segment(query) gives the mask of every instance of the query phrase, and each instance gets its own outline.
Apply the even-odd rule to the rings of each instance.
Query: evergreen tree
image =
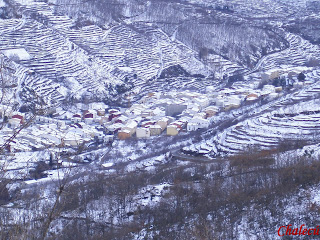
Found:
[[[305,81],[305,77],[306,78],[305,74],[304,74],[301,72],[298,76],[298,80],[301,81]]]

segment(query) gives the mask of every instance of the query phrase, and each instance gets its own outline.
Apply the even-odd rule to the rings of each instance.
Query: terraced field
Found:
[[[284,19],[291,16],[295,14],[299,14],[303,15],[307,10],[307,4],[308,0],[288,0],[284,1],[280,0],[269,0],[257,1],[253,0],[245,1],[238,0],[230,1],[220,0],[216,1],[196,0],[186,0],[186,2],[190,2],[196,4],[201,4],[214,7],[219,6],[222,8],[224,6],[229,6],[236,13],[242,16],[246,16],[249,18],[258,18],[265,19],[282,18]]]
[[[254,70],[266,71],[271,69],[275,69],[279,68],[283,66],[293,67],[300,66],[304,66],[309,60],[313,58],[318,60],[320,56],[320,46],[312,44],[308,41],[297,35],[289,33],[286,36],[286,38],[289,43],[290,47],[283,51],[268,55],[262,58],[256,66]]]
[[[320,127],[320,110],[314,111],[314,104],[319,104],[319,101],[315,103],[314,101],[305,103],[310,105],[312,109],[294,113],[289,111],[280,115],[275,112],[269,113],[256,118],[245,121],[220,134],[216,137],[215,141],[219,142],[219,150],[233,153],[241,151],[245,151],[248,147],[248,145],[256,145],[262,148],[269,148],[276,147],[281,141],[286,139],[291,140],[316,140],[316,134],[319,133]]]
[[[46,27],[37,21],[29,19],[25,19],[19,21],[18,27],[7,28],[3,30],[2,39],[0,43],[0,51],[20,48],[24,48],[31,55],[31,59],[18,61],[17,68],[15,75],[18,79],[19,85],[30,87],[36,91],[38,95],[49,99],[51,103],[62,101],[70,92],[70,90],[78,90],[78,93],[74,92],[75,97],[79,98],[84,92],[93,92],[98,95],[107,94],[107,91],[100,87],[108,83],[114,83],[112,78],[106,79],[106,74],[96,73],[93,68],[89,66],[89,58],[83,50],[73,45],[69,40],[65,38],[55,30]],[[96,66],[102,73],[104,71],[108,72],[105,66]],[[1,20],[2,26],[10,26],[7,22],[12,20]],[[74,89],[77,83],[79,89]],[[73,86],[68,86],[68,83],[73,84]]]
[[[103,29],[95,25],[91,25],[78,28],[75,21],[66,16],[60,16],[53,14],[53,9],[47,4],[42,2],[11,0],[10,4],[17,6],[21,15],[26,16],[20,19],[0,20],[0,28],[1,34],[0,51],[14,49],[23,48],[31,55],[31,59],[16,61],[19,70],[15,74],[20,86],[27,86],[32,88],[49,103],[58,103],[67,97],[78,99],[85,97],[103,99],[107,99],[119,93],[114,89],[118,86],[124,86],[128,83],[139,84],[160,76],[162,70],[174,65],[181,65],[193,74],[209,75],[211,70],[198,60],[195,53],[179,42],[174,42],[162,31],[146,25],[133,25],[119,24],[107,29]]]
[[[222,76],[230,76],[238,72],[245,73],[249,71],[245,63],[240,65],[240,60],[248,63],[251,67],[262,55],[262,48],[266,48],[268,52],[278,51],[286,47],[281,36],[268,30],[252,28],[246,25],[241,25],[248,19],[241,19],[238,15],[244,14],[242,10],[242,4],[233,3],[237,8],[233,17],[228,13],[218,11],[211,15],[201,9],[212,5],[205,3],[194,3],[190,1],[182,1],[180,10],[175,7],[177,3],[172,3],[171,7],[181,14],[168,16],[168,22],[155,21],[160,25],[153,24],[151,19],[147,18],[153,10],[158,17],[163,15],[167,10],[159,11],[162,5],[158,3],[143,4],[135,10],[141,14],[136,15],[130,14],[130,7],[128,11],[127,18],[104,25],[97,25],[89,21],[85,24],[79,24],[76,18],[57,14],[55,5],[37,1],[9,0],[10,5],[17,6],[17,13],[24,17],[18,19],[0,20],[0,30],[1,34],[0,51],[9,49],[24,48],[31,55],[31,59],[17,62],[17,71],[15,75],[18,81],[18,92],[23,92],[25,86],[30,87],[51,104],[58,104],[67,98],[79,100],[86,98],[105,100],[118,95],[120,85],[123,92],[133,86],[141,92],[150,91],[156,91],[164,87],[195,89],[203,90],[205,86],[218,84],[212,80],[193,78],[175,78],[159,79],[162,71],[173,66],[180,66],[191,75],[214,76],[222,80]],[[302,66],[312,58],[316,59],[320,57],[319,47],[311,44],[297,35],[287,34],[286,39],[290,46],[288,49],[265,56],[258,63],[252,71],[264,71],[285,66]],[[227,26],[220,26],[214,19],[220,18],[231,21],[233,28],[240,24],[242,30],[246,32],[247,37],[239,37],[241,32],[234,31],[226,32]],[[198,50],[202,47],[200,39],[206,39],[205,42],[209,50],[223,49],[228,53],[216,52],[210,52],[205,59],[200,59]],[[264,1],[254,6],[260,16],[267,14],[269,1]],[[194,41],[183,39],[193,37],[198,34],[199,46],[193,46]],[[179,21],[175,26],[171,18],[177,17],[187,21]],[[279,3],[279,13],[285,11],[285,3]],[[242,48],[251,49],[248,55],[244,54]],[[190,27],[196,27],[197,31],[192,30],[188,33]],[[188,34],[181,35],[182,28]],[[181,15],[182,8],[187,15]],[[64,1],[58,3],[63,7]],[[237,46],[233,50],[229,46]],[[306,2],[300,1],[301,6]]]
[[[320,119],[320,102],[319,98],[320,94],[320,84],[317,80],[319,79],[320,70],[315,70],[308,75],[310,80],[315,82],[313,84],[304,88],[269,102],[263,105],[257,103],[251,106],[247,109],[240,109],[225,113],[224,117],[219,116],[212,118],[213,125],[211,130],[205,135],[205,139],[194,145],[185,148],[185,150],[190,150],[194,152],[207,153],[213,156],[229,153],[233,154],[248,150],[252,146],[263,149],[271,149],[278,146],[281,142],[304,141],[311,143],[319,141]],[[223,123],[229,121],[231,126],[224,129],[220,127]]]

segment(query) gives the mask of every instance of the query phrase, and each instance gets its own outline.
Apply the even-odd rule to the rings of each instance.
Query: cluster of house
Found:
[[[220,111],[225,111],[234,108],[240,107],[243,101],[247,101],[257,99],[259,95],[276,93],[277,89],[266,85],[260,94],[250,91],[245,91],[229,89],[224,89],[218,92],[213,91],[209,86],[205,94],[187,91],[180,92],[158,93],[149,93],[137,103],[126,109],[115,109],[104,106],[96,107],[86,107],[82,106],[78,107],[72,112],[57,111],[54,117],[36,116],[32,125],[22,131],[17,140],[21,143],[28,142],[29,147],[38,148],[49,146],[77,146],[97,139],[101,142],[111,142],[115,135],[120,141],[134,136],[138,138],[146,138],[163,134],[174,136],[183,131],[194,131],[207,128],[210,123],[210,119]],[[15,127],[16,128],[23,124],[27,121],[25,114],[17,112],[11,112],[11,114],[6,114],[2,111],[0,111],[1,116],[7,115],[8,119],[7,129],[1,132],[9,135]]]
[[[302,72],[310,71],[313,68],[307,67],[303,67],[299,66],[297,67],[288,67],[276,69],[271,69],[265,72],[260,73],[261,79],[264,83],[265,82],[272,80],[276,78],[282,77],[282,76],[288,79],[292,79],[295,78]]]
[[[271,69],[265,72],[251,74],[251,77],[255,78],[254,79],[253,81],[249,84],[250,88],[255,89],[259,87],[259,85],[271,84],[275,79],[284,79],[285,81],[285,85],[287,86],[291,86],[295,88],[300,88],[305,85],[309,85],[313,83],[312,79],[305,79],[305,81],[301,82],[299,80],[299,74],[309,72],[313,70],[312,67],[304,67],[298,66],[300,67],[288,67],[276,69]]]
[[[183,131],[194,131],[204,128],[208,128],[211,118],[219,112],[238,108],[245,102],[253,102],[259,99],[264,99],[271,100],[280,97],[283,93],[283,86],[275,86],[271,84],[273,79],[286,75],[286,79],[296,78],[301,71],[306,71],[309,69],[296,68],[292,69],[277,69],[262,73],[259,73],[257,85],[222,89],[218,91],[212,86],[208,86],[204,94],[188,91],[175,91],[163,93],[159,92],[150,92],[141,99],[139,104],[134,104],[123,112],[112,110],[110,121],[105,123],[106,128],[113,134],[117,134],[119,139],[126,139],[134,135],[138,138],[145,138],[162,134],[165,131],[167,135],[176,135]],[[304,83],[293,81],[293,87],[301,87]],[[263,83],[261,89],[257,88]]]
[[[282,87],[276,87],[270,84],[270,80],[280,76],[284,73],[279,70],[260,74],[259,81],[268,82],[260,89],[251,86],[222,89],[218,91],[213,86],[208,86],[205,93],[186,91],[156,92],[151,92],[142,97],[140,101],[125,109],[121,108],[116,109],[110,108],[106,105],[101,103],[87,104],[78,104],[75,108],[68,111],[64,111],[60,108],[52,112],[52,117],[40,116],[36,116],[34,120],[35,124],[23,130],[20,138],[21,142],[27,141],[31,147],[40,148],[40,146],[76,146],[94,140],[101,142],[111,142],[115,135],[118,139],[124,140],[134,136],[138,138],[146,138],[163,134],[174,136],[184,131],[195,131],[199,129],[204,129],[209,127],[211,118],[221,111],[226,111],[240,107],[245,102],[252,102],[262,98],[272,99],[281,96],[282,92]],[[25,114],[18,112],[13,112],[11,108],[4,105],[0,105],[0,118],[7,118],[7,126],[1,130],[0,135],[5,136],[9,136],[13,129],[18,127],[27,122]],[[297,76],[298,70],[293,73]]]
[[[0,116],[3,120],[7,118],[6,124],[2,125],[0,133],[0,145],[9,139],[19,129],[19,133],[8,145],[10,152],[21,151],[27,151],[37,149],[43,149],[49,147],[70,146],[75,147],[85,143],[90,142],[94,139],[99,139],[108,142],[110,141],[110,136],[106,136],[93,125],[82,122],[74,122],[70,120],[51,118],[53,117],[37,116],[33,116],[32,114],[15,112],[9,107],[0,105]],[[24,127],[29,122],[28,126]]]
[[[191,131],[208,127],[210,122],[207,118],[214,115],[217,111],[217,108],[213,106],[209,107],[210,102],[208,97],[204,94],[186,91],[182,92],[175,92],[165,93],[155,92],[149,93],[140,100],[140,103],[134,104],[123,112],[112,110],[114,109],[109,110],[109,118],[111,121],[105,123],[104,125],[109,132],[117,135],[119,139],[126,139],[135,135],[138,138],[146,138],[159,135],[164,132],[168,135],[172,136],[177,135],[180,131],[185,130]]]
[[[109,115],[108,120],[104,124],[105,128],[112,134],[117,135],[119,139],[126,139],[135,136],[138,138],[145,138],[162,134],[164,132],[168,135],[173,136],[178,134],[182,131],[195,131],[199,129],[208,128],[211,118],[219,112],[228,110],[240,107],[244,101],[252,101],[257,99],[261,96],[269,95],[274,93],[276,94],[283,89],[270,85],[266,85],[263,90],[241,89],[234,89],[228,88],[217,91],[212,87],[208,86],[205,94],[188,91],[175,91],[163,93],[159,92],[155,92],[149,93],[142,98],[139,103],[133,105],[129,108],[122,112],[120,110],[110,109],[108,112]]]

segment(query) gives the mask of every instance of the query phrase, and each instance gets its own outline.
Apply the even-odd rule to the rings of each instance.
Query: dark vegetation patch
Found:
[[[79,236],[79,239],[131,239],[143,229],[147,231],[147,239],[215,239],[210,237],[215,236],[219,239],[238,239],[233,229],[245,215],[257,224],[263,225],[266,229],[275,227],[272,220],[265,211],[267,210],[277,222],[281,221],[280,217],[284,207],[283,201],[302,188],[307,188],[320,182],[320,160],[309,156],[292,156],[288,163],[278,164],[273,157],[282,152],[284,148],[288,149],[292,148],[292,143],[281,143],[279,147],[271,150],[250,149],[246,152],[220,161],[215,161],[208,163],[200,163],[190,162],[184,165],[179,165],[174,160],[159,166],[153,171],[138,171],[128,173],[124,171],[124,166],[115,168],[116,173],[108,175],[102,174],[86,175],[86,181],[76,181],[67,185],[57,205],[57,217],[62,212],[74,211],[81,212],[87,217],[61,218],[65,223],[59,235],[53,235],[53,239],[67,239],[71,236]],[[140,189],[149,185],[157,185],[165,182],[171,185],[163,194],[160,202],[152,206],[140,206],[136,208],[130,208]],[[93,220],[88,213],[101,210],[105,206],[113,213],[102,222]],[[305,212],[306,216],[311,216],[310,220],[306,220],[306,224],[312,224],[313,218],[317,213],[313,208]],[[32,197],[26,193],[20,199],[26,199]],[[10,232],[10,227],[5,230]],[[34,229],[34,233],[39,229]]]
[[[165,69],[161,72],[160,78],[163,79],[163,78],[178,77],[190,77],[190,74],[183,68],[179,65],[176,65],[169,67]]]
[[[311,43],[316,44],[320,44],[320,19],[310,17],[305,19],[289,23],[287,27],[286,28],[289,32],[300,35],[301,36],[305,39],[310,41]]]

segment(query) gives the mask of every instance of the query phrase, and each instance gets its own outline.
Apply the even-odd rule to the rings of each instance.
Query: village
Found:
[[[283,94],[283,87],[270,84],[276,79],[285,79],[294,79],[291,88],[299,88],[308,83],[307,81],[298,81],[298,75],[301,69],[288,71],[276,70],[253,75],[256,81],[251,81],[252,84],[226,88],[217,91],[211,86],[207,86],[205,93],[201,93],[187,90],[183,91],[157,92],[146,93],[139,101],[126,108],[111,108],[104,103],[78,104],[66,111],[59,107],[52,109],[44,116],[12,111],[10,106],[0,105],[0,116],[3,120],[3,127],[0,132],[0,144],[3,145],[18,129],[20,133],[5,146],[9,152],[30,151],[39,150],[51,147],[67,147],[76,148],[84,145],[88,147],[92,144],[111,144],[115,139],[124,140],[134,137],[138,139],[144,139],[161,135],[174,136],[179,134],[208,128],[214,118],[219,112],[223,112],[238,108],[244,104],[249,104],[264,99],[271,100],[277,98]]]

